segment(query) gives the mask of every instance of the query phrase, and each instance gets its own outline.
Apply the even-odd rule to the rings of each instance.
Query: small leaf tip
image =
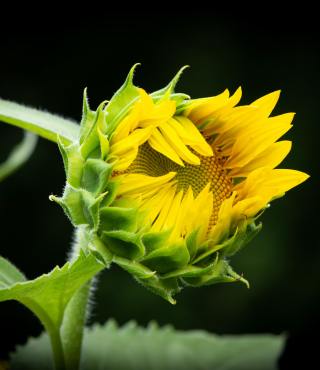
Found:
[[[133,79],[136,68],[142,64],[140,63],[135,63],[131,68],[128,75],[127,79],[127,83],[132,84],[133,84]]]

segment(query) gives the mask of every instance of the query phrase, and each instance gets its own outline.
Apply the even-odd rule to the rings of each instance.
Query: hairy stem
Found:
[[[67,370],[75,370],[79,369],[84,328],[86,320],[87,314],[88,303],[90,295],[90,289],[92,284],[92,280],[81,287],[72,298],[69,303],[64,314],[64,317],[60,332],[64,351],[66,367]],[[85,228],[80,227],[75,230],[75,237],[71,253],[68,259],[71,261],[77,257],[81,249],[86,250],[88,245],[87,234]]]
[[[66,369],[65,365],[64,354],[62,345],[61,340],[60,333],[55,331],[55,332],[52,331],[47,333],[51,334],[50,335],[51,346],[53,351],[53,358],[56,370],[64,370]]]
[[[59,329],[55,326],[42,308],[33,301],[27,298],[25,298],[20,301],[27,307],[39,318],[48,334],[50,341],[52,350],[54,365],[56,370],[66,370],[64,352],[62,343]]]

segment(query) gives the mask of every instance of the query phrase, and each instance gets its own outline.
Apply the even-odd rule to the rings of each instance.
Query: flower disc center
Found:
[[[195,197],[201,192],[208,183],[210,183],[210,190],[213,194],[213,210],[212,217],[210,221],[211,227],[215,224],[217,220],[219,209],[223,201],[231,195],[232,189],[232,180],[228,176],[226,172],[223,168],[218,156],[214,153],[212,157],[207,157],[196,154],[200,159],[200,165],[193,165],[185,162],[183,167],[172,161],[162,154],[151,148],[148,143],[144,143],[139,149],[137,157],[125,172],[141,174],[154,177],[165,175],[170,172],[177,172],[174,179],[177,183],[176,188],[177,194],[181,189],[185,192],[191,187]]]

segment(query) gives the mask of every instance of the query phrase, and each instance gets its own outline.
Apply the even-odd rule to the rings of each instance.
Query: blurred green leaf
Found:
[[[0,164],[0,181],[4,180],[7,177],[17,170],[29,159],[33,152],[35,148],[37,141],[37,137],[31,133],[25,132],[23,140],[17,145],[13,149],[4,163]]]
[[[4,258],[0,256],[0,291],[9,287],[16,283],[25,281],[26,279],[24,275],[10,262]]]
[[[0,121],[19,127],[52,141],[57,142],[57,135],[63,138],[67,141],[72,142],[78,139],[80,126],[72,120],[60,117],[60,116],[12,102],[6,100],[0,99]]]
[[[177,331],[168,326],[160,328],[155,324],[150,324],[148,328],[144,329],[131,322],[122,327],[118,327],[114,321],[110,320],[105,326],[95,325],[91,328],[87,328],[84,341],[83,359],[81,369],[86,370],[178,370],[201,370],[269,370],[276,369],[277,360],[281,352],[284,340],[284,336],[267,335],[219,336],[200,331],[191,331],[187,332]],[[43,334],[38,338],[31,338],[25,346],[19,346],[16,352],[11,356],[12,370],[50,370],[50,357],[51,357],[49,341],[47,335]]]

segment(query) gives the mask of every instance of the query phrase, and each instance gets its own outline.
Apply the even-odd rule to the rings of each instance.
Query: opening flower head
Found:
[[[228,262],[229,257],[238,251],[260,230],[261,226],[256,224],[257,219],[270,202],[307,179],[307,175],[299,171],[284,169],[275,169],[291,150],[291,141],[278,141],[292,126],[293,113],[270,116],[279,98],[279,91],[268,94],[248,105],[238,105],[241,95],[240,87],[232,96],[227,89],[217,96],[191,100],[187,95],[175,93],[174,88],[180,76],[181,70],[167,87],[151,94],[132,84],[134,67],[130,72],[125,83],[109,102],[103,102],[96,111],[91,111],[85,94],[80,142],[69,145],[60,144],[67,170],[67,186],[62,198],[55,198],[64,208],[74,225],[86,225],[92,248],[100,252],[106,261],[118,263],[144,285],[174,303],[172,296],[185,285],[197,286],[239,280],[247,283],[245,279],[233,271]]]

